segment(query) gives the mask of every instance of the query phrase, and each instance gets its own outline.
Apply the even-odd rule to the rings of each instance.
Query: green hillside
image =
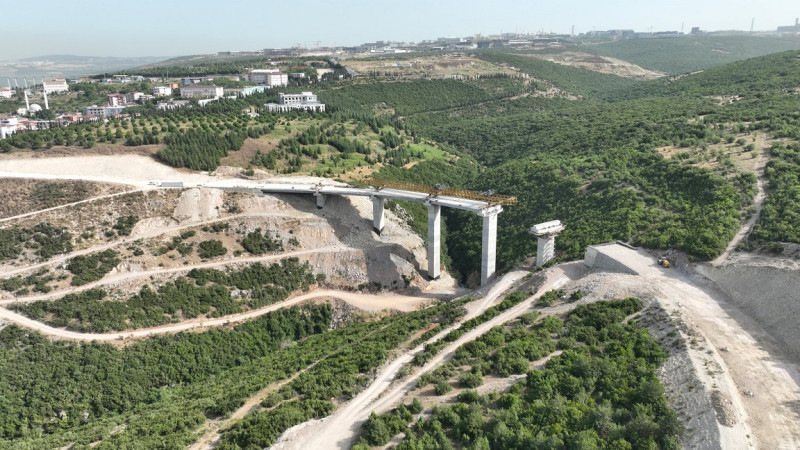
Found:
[[[677,249],[700,261],[719,256],[754,207],[756,159],[766,157],[767,200],[756,228],[742,249],[780,252],[786,242],[800,243],[800,51],[794,50],[709,68],[698,74],[644,82],[553,64],[508,50],[477,52],[483,60],[515,69],[518,74],[469,79],[339,79],[313,86],[329,107],[326,113],[270,114],[261,105],[276,98],[272,92],[161,112],[151,104],[133,109],[134,117],[19,134],[0,142],[0,152],[83,153],[97,144],[110,153],[142,148],[173,165],[208,170],[228,164],[273,175],[295,173],[334,177],[377,177],[516,195],[520,201],[499,215],[497,263],[501,272],[535,255],[535,241],[526,231],[536,223],[560,218],[567,227],[557,240],[557,259],[580,259],[586,246],[616,239],[651,249]],[[330,305],[310,303],[276,311],[239,325],[110,344],[55,341],[12,325],[0,327],[0,448],[185,448],[267,386],[275,388],[243,419],[222,428],[218,448],[265,448],[292,425],[324,416],[369,385],[378,369],[399,349],[412,349],[465,315],[468,297],[406,313],[340,318]],[[428,448],[449,443],[459,448],[597,448],[675,448],[680,429],[654,374],[667,355],[629,318],[643,306],[636,298],[581,306],[561,319],[526,314],[458,350],[450,361],[422,379],[445,391],[451,381],[469,385],[482,375],[529,374],[509,394],[484,396],[467,390],[408,430],[401,446]],[[152,277],[147,287],[111,302],[101,289],[15,308],[50,324],[82,330],[113,330],[253,308],[285,298],[291,290],[325,278],[297,261],[225,271],[202,269],[162,284]],[[474,279],[480,264],[481,219],[472,213],[444,210],[445,260],[465,284]],[[73,248],[70,229],[41,224],[0,229],[0,256],[16,258],[24,249],[44,259]],[[366,442],[381,445],[408,425],[407,414],[399,410],[370,418],[365,429]],[[472,326],[529,297],[532,283],[466,323]],[[95,276],[105,264],[88,257],[67,264],[69,272]],[[44,272],[2,280],[13,290],[46,283]],[[416,231],[425,234],[424,205],[401,205]],[[542,370],[528,373],[530,362],[561,349]],[[270,245],[259,229],[242,247]],[[435,354],[436,345],[427,345],[418,360]],[[674,41],[636,41],[645,48]],[[204,65],[199,72],[235,69]],[[737,51],[744,56],[755,44],[742,44]]]
[[[767,36],[733,35],[703,35],[683,38],[622,40],[597,44],[587,44],[578,46],[579,50],[599,55],[621,59],[648,69],[674,75],[695,71],[778,52],[800,49],[800,40],[795,38]]]
[[[797,52],[787,52],[736,63],[672,81],[633,82],[606,75],[546,63],[515,54],[496,51],[483,56],[543,77],[553,84],[580,92],[584,99],[575,101],[528,96],[494,102],[478,102],[458,107],[452,97],[441,100],[439,112],[433,98],[422,108],[418,106],[414,82],[404,84],[392,101],[413,112],[404,119],[418,134],[447,144],[477,159],[484,167],[475,178],[460,181],[464,187],[480,190],[491,189],[519,197],[520,202],[500,215],[499,262],[503,268],[535,253],[535,243],[525,232],[532,224],[559,218],[568,225],[558,240],[558,252],[567,257],[579,257],[586,245],[616,239],[653,248],[677,248],[704,260],[721,254],[753,199],[755,177],[736,168],[727,155],[748,142],[760,133],[793,137],[797,127],[797,94],[789,88],[800,85]],[[476,218],[462,213],[447,212],[446,222],[450,229],[448,244],[455,268],[465,275],[477,270],[478,258],[474,242],[479,242],[480,226]],[[429,173],[422,177],[413,173],[431,169],[422,163],[409,170],[384,172],[388,176],[411,180],[432,179]],[[680,149],[695,159],[664,159],[657,150],[666,147]],[[453,182],[445,172],[432,171],[439,180]],[[720,96],[737,96],[734,102],[720,102]],[[761,220],[776,221],[780,215],[773,214]],[[350,88],[342,88],[337,95],[346,96]]]

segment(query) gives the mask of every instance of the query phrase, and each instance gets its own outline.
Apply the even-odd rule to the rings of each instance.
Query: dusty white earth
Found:
[[[779,351],[777,346],[764,346],[771,339],[754,321],[745,317],[727,302],[722,292],[675,269],[667,270],[660,268],[653,257],[645,253],[620,246],[607,250],[613,257],[638,270],[639,275],[595,271],[586,276],[574,263],[550,269],[547,282],[539,292],[559,286],[569,289],[582,289],[587,295],[582,301],[548,308],[544,313],[562,313],[586,301],[634,296],[641,298],[649,305],[648,314],[663,314],[649,327],[668,344],[668,332],[674,331],[684,344],[677,344],[661,373],[671,403],[688,429],[681,440],[685,448],[748,448],[785,449],[800,448],[800,411],[798,407],[800,368]],[[350,448],[362,424],[372,411],[382,413],[406,399],[420,374],[434,369],[449,358],[458,346],[496,325],[530,311],[534,296],[447,346],[437,356],[418,371],[399,382],[393,382],[399,371],[421,348],[413,349],[387,364],[368,388],[325,419],[307,422],[287,430],[273,447],[277,449],[312,448]]]

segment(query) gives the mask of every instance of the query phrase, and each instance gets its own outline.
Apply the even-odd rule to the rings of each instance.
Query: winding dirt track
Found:
[[[22,273],[32,272],[40,268],[54,266],[60,264],[77,256],[84,255],[132,243],[140,239],[148,239],[176,232],[184,229],[217,222],[231,220],[239,218],[266,217],[289,217],[289,214],[271,213],[258,214],[250,213],[241,213],[233,215],[193,221],[186,221],[179,224],[154,229],[147,232],[123,238],[106,244],[96,245],[91,247],[55,257],[43,262],[16,268],[6,268],[2,273],[3,278]],[[33,296],[29,298],[39,298],[39,296]]]
[[[385,411],[397,404],[415,385],[420,375],[431,370],[450,358],[461,345],[482,335],[494,327],[510,320],[529,311],[537,298],[547,291],[559,287],[571,279],[563,267],[555,267],[549,271],[547,279],[536,295],[532,296],[488,321],[476,327],[449,344],[419,370],[399,383],[393,384],[400,369],[411,361],[415,355],[423,350],[424,345],[420,345],[390,362],[377,376],[371,385],[348,403],[335,411],[333,415],[321,420],[306,422],[287,431],[271,448],[276,449],[307,449],[350,448],[362,424],[372,411]],[[472,312],[472,316],[478,315],[490,305],[512,285],[527,273],[518,271],[508,274],[495,284],[477,308]],[[453,326],[434,336],[428,342],[437,340],[458,326]],[[569,267],[575,267],[577,263],[572,263]]]
[[[287,258],[312,254],[342,252],[356,250],[343,245],[334,245],[324,247],[280,253],[280,254],[245,257],[207,262],[185,266],[181,266],[170,268],[161,268],[137,272],[128,272],[106,277],[84,285],[67,289],[63,289],[44,294],[0,300],[0,307],[14,303],[29,303],[37,301],[58,299],[66,295],[83,291],[101,286],[127,281],[133,279],[146,278],[152,275],[157,275],[187,272],[193,269],[202,268],[212,268],[238,264],[275,261]]]
[[[110,341],[134,338],[142,338],[155,335],[174,333],[200,328],[221,326],[246,321],[280,309],[296,305],[308,300],[319,298],[336,298],[344,301],[365,302],[379,304],[387,308],[406,305],[416,305],[430,301],[430,298],[385,294],[376,295],[321,289],[249,312],[231,315],[213,319],[199,318],[178,323],[149,328],[130,331],[107,333],[81,333],[53,327],[34,320],[4,308],[0,308],[0,320],[5,320],[26,328],[32,329],[52,338],[77,341]]]
[[[49,212],[70,207],[100,200],[112,198],[138,192],[144,191],[146,189],[132,189],[126,191],[98,196],[70,203],[60,205],[35,211],[4,218],[0,218],[0,223],[7,222],[37,215],[42,213]]]
[[[766,195],[764,186],[763,169],[763,160],[765,157],[762,151],[759,155],[759,161],[757,165],[761,167],[757,172],[757,192],[754,201],[754,206],[755,212],[751,217],[740,229],[728,245],[725,251],[710,263],[716,267],[726,261],[731,253],[735,250],[738,245],[752,230],[759,218]]]

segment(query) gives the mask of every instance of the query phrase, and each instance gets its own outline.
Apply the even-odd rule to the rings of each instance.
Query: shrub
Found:
[[[198,246],[198,254],[201,258],[205,259],[212,258],[217,256],[221,256],[227,253],[227,250],[224,246],[221,241],[217,240],[209,240],[201,242]]]
[[[117,221],[113,227],[114,230],[116,230],[118,236],[126,236],[131,235],[132,229],[139,220],[138,216],[133,215],[117,218]]]
[[[445,380],[438,382],[435,386],[434,391],[436,395],[443,395],[451,391],[452,390],[452,386]]]
[[[261,229],[259,228],[248,234],[241,242],[241,244],[245,250],[254,255],[259,255],[271,251],[278,251],[283,250],[283,246],[280,240],[273,238],[268,231],[262,234]]]
[[[71,285],[77,286],[101,279],[106,274],[121,262],[115,251],[109,249],[102,252],[89,255],[74,257],[67,266],[67,270],[74,275],[71,281]]]
[[[467,390],[463,391],[458,394],[457,398],[459,402],[468,403],[476,403],[480,401],[480,396],[476,390],[472,389]]]
[[[536,306],[547,307],[551,306],[564,294],[562,290],[558,289],[554,289],[547,292],[542,295],[536,302]]]
[[[483,384],[483,377],[480,372],[476,373],[469,372],[471,373],[465,373],[459,376],[459,384],[463,387],[469,388],[473,388],[479,386]]]

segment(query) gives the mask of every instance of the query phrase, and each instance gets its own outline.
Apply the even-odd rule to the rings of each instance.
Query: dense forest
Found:
[[[495,327],[483,336],[460,347],[452,362],[421,378],[419,384],[435,383],[435,393],[439,396],[452,390],[452,368],[465,366],[470,368],[459,376],[457,382],[464,389],[458,394],[456,403],[433,406],[430,415],[418,416],[423,407],[418,400],[381,415],[374,414],[364,423],[362,441],[352,448],[361,450],[383,445],[399,433],[406,434],[398,449],[440,448],[511,449],[559,448],[680,448],[677,438],[682,429],[675,412],[670,408],[655,371],[668,356],[646,330],[623,320],[643,307],[637,298],[579,305],[562,320],[551,316],[537,321],[535,312],[503,327]],[[522,373],[526,376],[504,393],[479,394],[473,389],[483,383],[482,376],[489,373],[503,377]],[[552,353],[557,347],[563,352],[551,358],[543,369],[529,370],[530,363]]]
[[[763,207],[759,221],[756,225],[749,240],[754,244],[772,243],[771,250],[781,253],[782,249],[779,242],[787,242],[800,243],[800,144],[796,143],[789,144],[779,143],[773,146],[770,151],[772,157],[765,170],[765,174],[769,182],[770,193]]]
[[[327,414],[332,408],[331,399],[346,398],[366,385],[370,372],[385,361],[389,351],[412,337],[417,331],[437,323],[449,324],[463,314],[462,302],[453,302],[410,313],[351,324],[331,331],[332,308],[326,304],[283,309],[236,327],[150,338],[119,348],[106,344],[53,342],[38,334],[9,325],[0,330],[0,390],[0,445],[18,448],[51,448],[73,444],[81,447],[100,440],[99,448],[182,448],[197,439],[195,432],[207,419],[227,415],[262,387],[302,373],[268,400],[271,407],[251,416],[224,435],[223,448],[269,445],[283,430],[308,418]]]
[[[185,276],[156,287],[144,286],[138,293],[125,300],[111,300],[103,289],[92,289],[77,293],[69,294],[58,300],[16,304],[9,307],[30,317],[57,327],[64,327],[78,331],[105,332],[150,327],[206,315],[210,317],[219,317],[261,307],[284,300],[294,291],[300,289],[307,290],[311,284],[324,279],[324,275],[314,276],[308,263],[300,263],[297,258],[288,258],[269,265],[257,263],[235,271],[225,272],[213,269],[193,269]],[[67,269],[76,273],[72,285],[84,284],[100,277],[95,275],[102,268],[119,261],[112,249],[99,254],[73,258]],[[238,296],[233,296],[232,290],[238,291]]]
[[[591,43],[575,47],[581,51],[621,59],[645,68],[673,75],[701,70],[782,51],[797,50],[800,46],[799,40],[789,37],[743,35],[698,35],[687,38],[669,39],[653,39],[619,40],[599,44]]]
[[[536,223],[558,218],[568,225],[557,241],[558,252],[566,258],[579,257],[586,245],[615,239],[653,248],[677,248],[700,259],[710,259],[722,252],[745,216],[755,193],[755,176],[743,172],[710,147],[728,143],[743,146],[759,133],[797,139],[797,114],[792,89],[800,84],[798,52],[781,53],[741,62],[672,80],[637,82],[557,64],[514,53],[494,51],[477,54],[488,61],[513,65],[531,76],[545,78],[561,88],[582,95],[581,100],[527,96],[492,103],[470,91],[460,91],[467,99],[444,98],[438,106],[430,96],[423,99],[412,92],[432,81],[409,81],[398,84],[392,104],[405,102],[403,119],[416,134],[443,142],[477,160],[481,167],[464,177],[464,168],[471,165],[462,161],[445,167],[421,163],[407,170],[383,168],[380,176],[411,181],[432,180],[481,191],[489,189],[518,197],[520,202],[500,215],[498,261],[505,268],[535,252],[535,244],[525,231]],[[448,248],[456,270],[465,278],[478,269],[479,221],[466,213],[447,211]],[[381,109],[382,93],[392,90],[370,84],[339,88],[330,101],[343,97],[360,99],[362,107]],[[664,158],[657,150],[670,147],[684,150],[682,157],[697,156],[694,160]],[[717,169],[697,167],[710,157],[721,162]],[[775,220],[776,214],[766,216],[766,220]]]

